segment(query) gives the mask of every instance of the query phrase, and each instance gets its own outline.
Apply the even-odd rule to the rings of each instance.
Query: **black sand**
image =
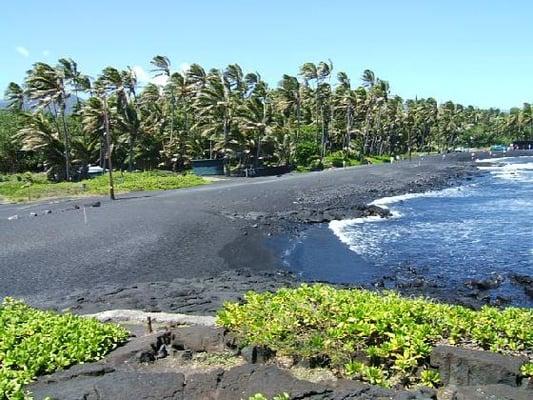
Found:
[[[82,313],[112,308],[133,308],[185,312],[211,313],[227,298],[238,298],[243,291],[251,289],[270,289],[297,281],[294,277],[279,272],[282,263],[268,241],[277,234],[292,235],[315,223],[348,217],[356,217],[368,212],[364,205],[376,198],[410,192],[420,192],[444,187],[478,173],[468,154],[461,153],[384,165],[358,167],[305,174],[293,174],[281,177],[232,179],[197,188],[163,192],[126,195],[114,203],[105,199],[80,199],[28,205],[0,205],[0,297],[7,296],[21,297],[36,305],[55,308],[73,307]],[[90,207],[97,200],[102,202],[100,207]],[[18,219],[7,219],[18,214]]]

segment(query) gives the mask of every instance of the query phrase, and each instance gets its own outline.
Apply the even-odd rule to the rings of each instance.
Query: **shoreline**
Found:
[[[368,207],[368,203],[383,197],[441,189],[459,184],[485,172],[478,170],[468,154],[456,153],[443,158],[439,156],[387,165],[366,166],[275,178],[240,180],[185,190],[165,192],[114,203],[103,202],[101,207],[89,210],[89,227],[80,225],[74,201],[61,202],[50,216],[31,220],[14,221],[11,227],[26,225],[22,231],[49,219],[56,218],[70,226],[75,234],[84,234],[87,227],[103,249],[88,248],[84,244],[67,249],[67,254],[59,248],[52,261],[47,253],[22,251],[28,263],[22,266],[17,274],[0,283],[0,297],[9,296],[25,299],[30,305],[59,310],[67,309],[84,314],[120,308],[213,315],[225,300],[239,300],[247,290],[274,290],[283,286],[294,286],[304,281],[286,270],[272,245],[278,236],[293,238],[305,231],[332,220],[374,215],[377,211]],[[135,227],[145,229],[134,233],[125,229],[121,236],[109,228],[109,221],[124,224],[124,219],[131,219],[133,214]],[[456,292],[443,297],[435,290],[421,292],[418,287],[404,289],[407,295],[421,294],[448,301],[454,299]],[[411,275],[418,282],[424,271],[414,272],[409,270],[397,273]],[[42,266],[45,261],[47,265],[28,280],[23,276]],[[48,238],[37,238],[37,244],[50,246]],[[134,247],[130,249],[133,238],[142,247],[142,254]],[[478,307],[480,303],[472,300],[470,306]],[[117,242],[109,246],[109,239]]]

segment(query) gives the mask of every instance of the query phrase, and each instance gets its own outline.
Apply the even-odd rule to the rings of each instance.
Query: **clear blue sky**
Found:
[[[25,71],[37,60],[53,63],[63,55],[74,58],[85,73],[94,76],[105,66],[138,66],[149,72],[149,59],[157,54],[168,55],[176,69],[185,64],[196,62],[207,68],[220,67],[236,62],[246,71],[257,71],[272,85],[276,84],[283,73],[297,74],[299,66],[305,62],[332,59],[336,71],[346,71],[357,84],[363,70],[369,68],[382,78],[390,81],[392,92],[405,98],[433,96],[439,101],[448,100],[485,107],[509,108],[533,101],[533,1],[529,0],[363,0],[306,0],[187,0],[164,1],[112,0],[26,0],[2,2],[0,9],[0,86],[3,90],[9,81],[22,81]]]

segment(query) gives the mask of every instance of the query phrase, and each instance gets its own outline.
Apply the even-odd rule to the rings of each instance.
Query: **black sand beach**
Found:
[[[250,289],[269,289],[297,279],[282,272],[280,258],[268,241],[280,234],[291,236],[307,228],[312,224],[377,212],[366,208],[365,204],[376,198],[409,192],[418,192],[445,187],[478,172],[473,165],[469,154],[458,153],[405,161],[395,164],[375,165],[277,177],[228,180],[193,189],[123,196],[120,201],[112,202],[104,198],[67,200],[59,202],[0,206],[1,245],[0,254],[0,296],[22,297],[32,304],[43,307],[60,308],[73,307],[81,312],[120,307],[172,311],[212,313],[222,301]],[[7,219],[16,214],[18,219]]]

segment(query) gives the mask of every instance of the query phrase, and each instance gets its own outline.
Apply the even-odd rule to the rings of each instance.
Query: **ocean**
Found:
[[[533,307],[533,300],[510,278],[514,274],[533,276],[533,157],[524,157],[491,159],[479,163],[479,168],[486,173],[467,182],[463,185],[432,192],[414,193],[379,199],[371,203],[391,210],[393,217],[386,219],[372,217],[329,222],[329,226],[315,227],[308,230],[300,237],[292,241],[282,257],[286,267],[306,279],[350,283],[368,283],[402,266],[411,266],[423,271],[424,275],[451,290],[464,285],[465,281],[497,276],[503,279],[502,285],[491,292],[492,296],[502,296],[510,298],[513,305]]]

